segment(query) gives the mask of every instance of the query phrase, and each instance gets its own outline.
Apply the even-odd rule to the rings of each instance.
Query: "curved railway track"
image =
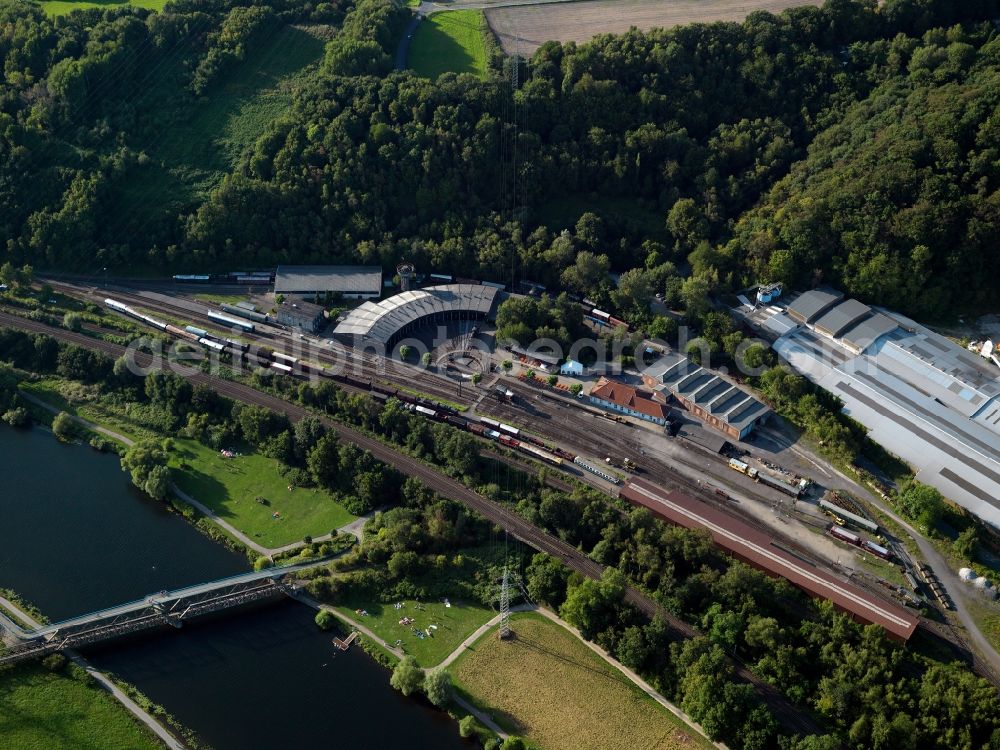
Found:
[[[436,398],[469,406],[470,399],[464,399],[458,393],[458,384],[452,385],[433,375],[409,366],[396,365],[393,361],[362,354],[338,344],[331,350],[313,346],[305,347],[305,351],[299,351],[295,340],[285,340],[277,335],[241,332],[239,336],[278,352],[299,357],[307,361],[315,361],[322,365],[338,369],[348,376],[356,379],[395,385],[404,380],[406,385]],[[64,282],[56,282],[52,284],[68,294],[87,297],[91,301],[102,303],[104,298],[110,297],[150,312],[192,323],[211,331],[220,329],[219,323],[208,317],[206,310],[210,303],[201,304],[201,311],[158,298],[152,298],[118,289],[85,288]]]
[[[528,545],[556,557],[569,567],[591,578],[600,578],[605,566],[592,560],[579,550],[536,527],[510,510],[479,495],[469,487],[422,462],[327,417],[320,417],[326,427],[339,436],[372,453],[376,458],[421,481],[437,493],[461,503],[509,532]],[[755,676],[743,664],[735,663],[734,670],[737,678],[752,685],[762,700],[789,731],[801,734],[816,733],[820,728],[813,718],[804,711],[791,705],[781,693]],[[203,384],[234,400],[270,408],[294,421],[314,414],[304,408],[249,387],[200,372],[185,375],[191,382]],[[54,328],[38,322],[0,313],[0,324],[32,332],[42,333],[63,341],[103,352],[115,359],[126,351],[123,347],[69,331]],[[648,617],[662,617],[678,638],[692,638],[698,635],[698,630],[668,612],[646,595],[629,586],[624,599]],[[151,362],[151,356],[140,353],[136,357],[139,364],[145,366]]]

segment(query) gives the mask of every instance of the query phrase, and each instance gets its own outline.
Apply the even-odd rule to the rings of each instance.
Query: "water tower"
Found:
[[[396,271],[399,277],[401,290],[406,291],[410,290],[412,287],[413,278],[415,273],[415,268],[413,264],[408,262],[403,262],[397,266]]]

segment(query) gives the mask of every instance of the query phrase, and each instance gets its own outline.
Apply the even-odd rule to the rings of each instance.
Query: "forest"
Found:
[[[495,56],[486,79],[444,73],[436,82],[392,70],[392,56],[409,11],[390,0],[173,2],[161,13],[132,8],[96,9],[50,19],[29,3],[1,0],[0,5],[0,206],[0,260],[48,269],[164,272],[321,261],[394,264],[404,256],[422,267],[482,278],[586,286],[587,274],[563,273],[584,253],[641,289],[677,296],[684,281],[714,294],[773,279],[797,288],[828,281],[859,297],[927,318],[983,310],[993,301],[1000,256],[989,245],[1000,229],[1000,161],[996,152],[1000,41],[989,19],[1000,13],[996,0],[955,3],[938,0],[830,0],[823,6],[753,14],[742,24],[720,23],[597,37],[586,45],[546,43],[512,75],[513,65]],[[213,99],[257,46],[283,28],[321,25],[336,30],[289,107],[261,126],[261,132],[204,191],[173,200],[143,201],[140,186],[185,166],[154,157],[162,135]]]

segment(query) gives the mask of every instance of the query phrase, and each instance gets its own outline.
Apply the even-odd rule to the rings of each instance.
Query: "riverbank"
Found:
[[[393,692],[383,669],[365,654],[341,654],[315,626],[311,610],[288,601],[202,618],[176,631],[172,628],[85,649],[86,658],[95,669],[136,688],[132,700],[155,715],[159,707],[215,750],[244,750],[248,747],[312,747],[335,736],[356,747],[414,744],[444,750],[469,750],[446,714]],[[0,450],[9,461],[6,478],[12,489],[0,497],[0,583],[21,593],[57,621],[158,591],[224,577],[247,569],[246,559],[205,538],[186,521],[133,488],[114,457],[59,442],[40,430],[21,432],[0,426]],[[0,747],[16,750],[76,750],[84,748],[143,750],[162,746],[151,738],[115,740],[116,722],[133,723],[108,694],[95,686],[69,684],[72,694],[48,686],[52,678],[39,672],[44,680],[26,678],[16,686],[17,705],[5,700],[16,691],[13,683],[0,682]],[[33,734],[13,733],[19,715],[32,716],[51,714],[69,734],[46,743]],[[67,716],[46,704],[64,704],[74,712]],[[247,721],[247,716],[282,718],[261,722]],[[45,668],[38,663],[23,668],[32,674]],[[347,715],[329,707],[349,704]],[[56,732],[34,717],[30,724]],[[94,697],[105,705],[87,707]],[[99,732],[107,726],[108,742]],[[280,684],[279,690],[261,688]]]
[[[335,532],[357,534],[355,524],[359,519],[318,489],[296,488],[279,475],[277,461],[255,454],[226,457],[194,440],[171,438],[174,448],[170,457],[170,465],[175,477],[171,488],[177,500],[193,509],[220,530],[209,535],[241,552],[249,551],[254,556],[273,557],[305,546],[304,537],[309,536],[320,542],[330,540]],[[110,439],[127,449],[141,439],[163,438],[136,420],[130,421],[92,401],[83,400],[78,403],[58,390],[62,381],[46,380],[20,387],[22,394],[36,409],[50,416],[64,410],[79,426],[90,432]],[[73,392],[80,392],[68,380],[65,384]],[[187,516],[182,506],[177,509]]]
[[[144,730],[139,735],[148,740],[148,747],[186,750],[186,746],[162,723],[137,703],[128,693],[129,687],[116,684],[112,678],[90,665],[83,656],[74,650],[67,650],[70,666],[62,655],[55,654],[39,662],[0,670],[0,681],[6,684],[10,704],[5,700],[0,701],[0,737],[4,738],[6,747],[26,750],[36,745],[36,732],[40,748],[75,748],[86,745],[85,738],[92,734],[104,741],[103,729],[111,728],[110,749],[119,741],[126,743],[120,746],[135,750],[139,748],[120,715],[107,710],[100,696],[89,692],[97,686],[124,708]],[[1,603],[5,609],[30,628],[39,628],[43,623],[25,608],[5,597]],[[5,730],[4,712],[10,706],[15,706],[21,719],[25,714],[36,717],[19,731],[14,727],[9,734]],[[61,710],[72,710],[72,723],[50,710],[54,704]],[[94,730],[88,726],[89,721],[80,722],[79,715],[93,716]],[[88,694],[80,691],[73,681],[83,686]],[[63,680],[68,672],[70,682]]]

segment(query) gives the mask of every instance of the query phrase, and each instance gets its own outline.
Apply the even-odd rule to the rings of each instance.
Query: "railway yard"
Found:
[[[569,490],[577,480],[634,503],[641,493],[659,498],[683,497],[752,533],[759,544],[771,544],[769,555],[794,568],[790,581],[799,576],[819,580],[839,593],[828,597],[860,620],[878,622],[905,640],[918,624],[924,633],[947,642],[981,674],[1000,686],[993,672],[949,621],[950,598],[926,563],[915,561],[858,505],[815,485],[802,497],[775,482],[762,482],[747,461],[718,455],[667,436],[663,429],[608,414],[584,401],[488,369],[478,388],[458,369],[431,370],[356,351],[331,339],[295,334],[262,313],[243,316],[235,306],[220,307],[185,293],[167,293],[166,289],[105,287],[52,279],[52,286],[63,294],[92,303],[185,342],[212,355],[297,377],[330,378],[342,387],[383,400],[395,395],[416,413],[464,429],[495,443],[482,454],[536,475],[541,464],[556,468],[545,475],[548,485]],[[429,466],[353,429],[325,420],[341,436],[441,493],[472,508],[536,549],[547,551],[586,576],[599,577],[604,568],[582,553]],[[0,325],[41,332],[118,357],[125,348],[97,337],[121,332],[88,322],[83,333],[60,329],[0,311]],[[304,407],[198,370],[185,375],[231,398],[268,407],[295,420],[309,413]],[[910,588],[891,584],[849,562],[853,551],[886,559],[901,567]],[[784,703],[784,699],[741,667],[740,672],[796,730],[806,729],[811,721]],[[627,599],[647,615],[665,615],[679,638],[693,636],[694,628],[668,615],[641,591],[629,590]],[[906,607],[920,604],[934,613],[929,619]],[[881,613],[868,618],[855,605]],[[140,365],[152,358],[139,353]]]

